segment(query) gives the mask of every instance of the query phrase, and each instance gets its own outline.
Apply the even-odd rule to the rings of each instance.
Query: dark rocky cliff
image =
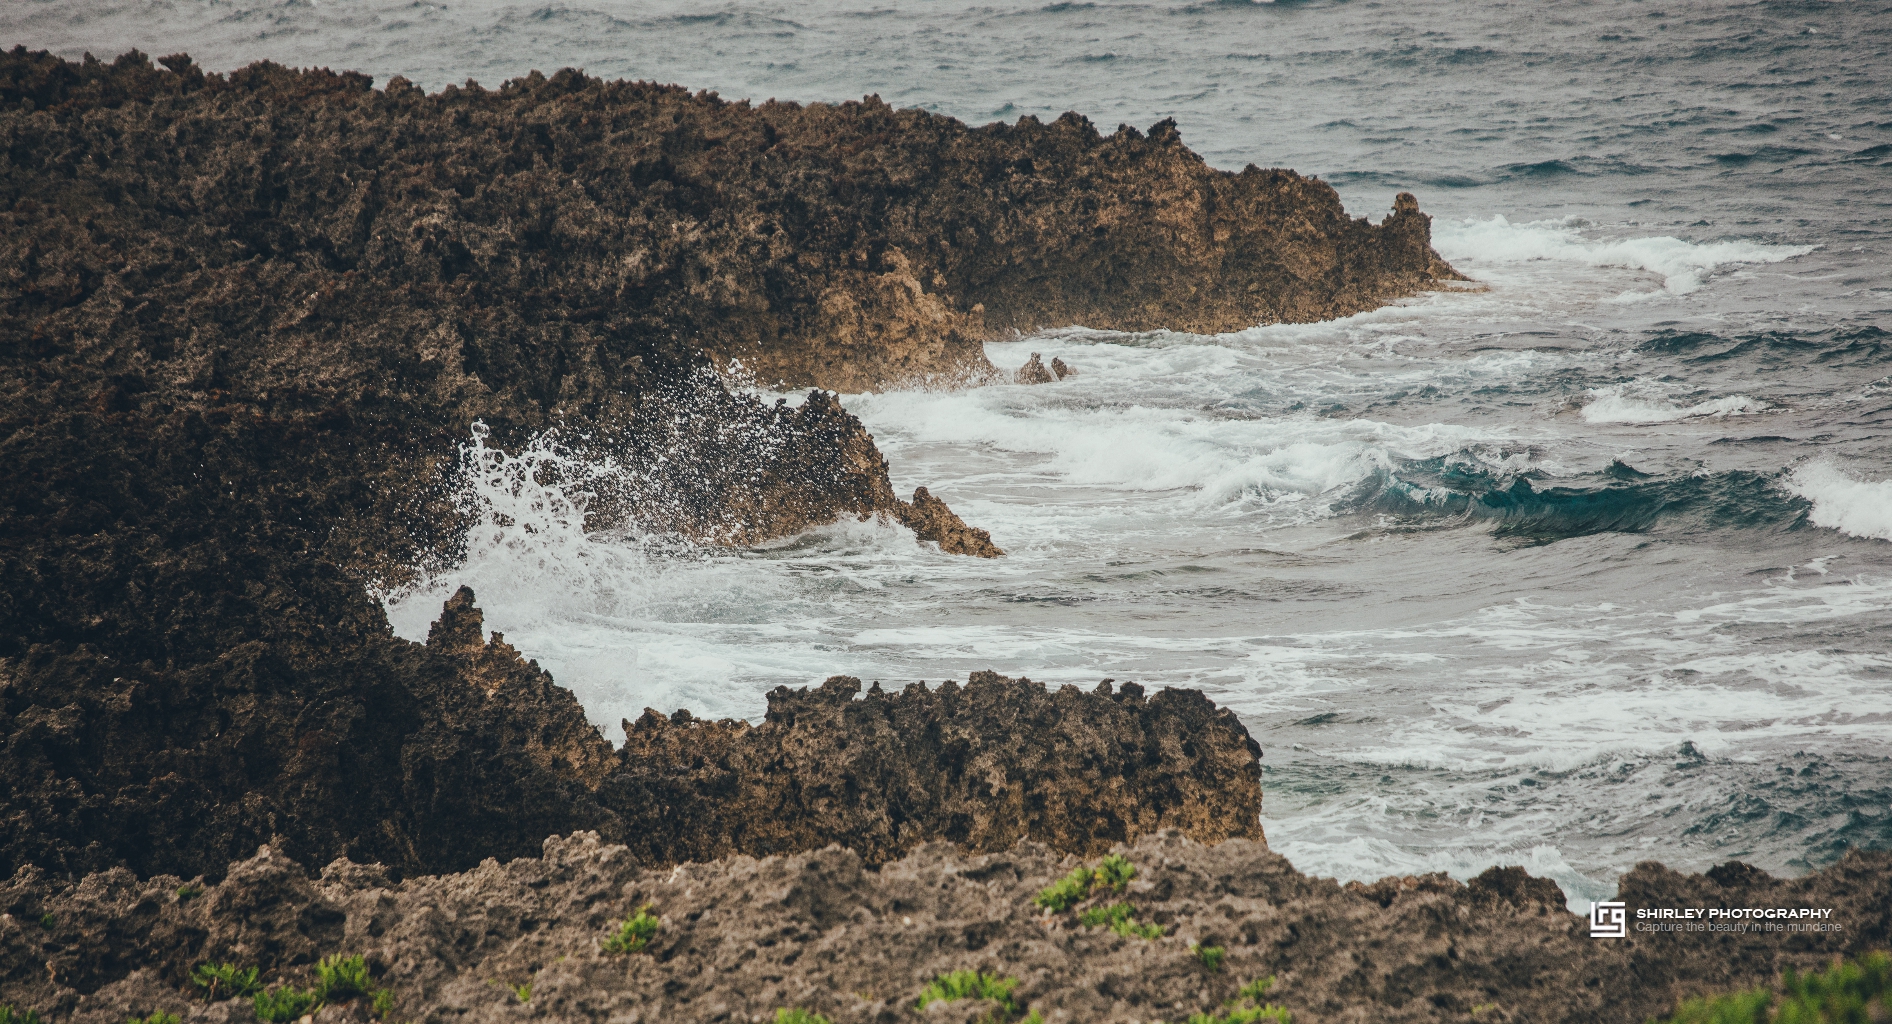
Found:
[[[1079,737],[1071,755],[1124,784],[1038,795],[1001,784],[905,792],[916,807],[835,825],[790,824],[816,796],[742,789],[758,830],[682,827],[676,801],[707,814],[716,785],[770,769],[749,756],[648,781],[643,804],[599,782],[615,771],[568,694],[498,643],[398,641],[366,589],[453,555],[467,522],[454,501],[456,454],[477,421],[507,450],[546,430],[640,469],[635,484],[598,497],[590,525],[630,522],[728,544],[780,537],[846,516],[891,515],[949,550],[996,556],[999,548],[925,491],[902,503],[862,424],[821,391],[793,410],[729,389],[714,369],[738,359],[765,379],[843,388],[919,377],[961,381],[986,375],[980,338],[1038,324],[1215,329],[1350,313],[1456,276],[1427,248],[1428,222],[1409,201],[1382,226],[1345,216],[1329,187],[1284,171],[1216,172],[1182,146],[1172,126],[1100,136],[1080,119],[979,128],[878,103],[736,105],[668,86],[600,82],[573,72],[426,95],[404,82],[264,65],[206,76],[184,56],[70,62],[18,48],[0,59],[0,519],[0,876],[25,863],[72,875],[123,864],[139,872],[205,873],[269,840],[310,864],[344,853],[406,871],[445,870],[532,850],[545,834],[592,827],[628,842],[650,827],[689,851],[721,852],[854,839],[889,857],[930,836],[1007,844],[1021,829],[1084,849],[1174,822],[1211,839],[1253,828],[1253,787],[1210,793],[1247,770],[1187,738],[1219,727],[1183,698],[1076,702],[1153,724],[1144,739]],[[1053,723],[1075,698],[1040,694],[987,709]],[[1195,751],[1136,783],[1115,758]],[[996,731],[975,732],[937,756],[1000,757]],[[825,760],[814,748],[782,763],[811,771]],[[939,696],[863,700],[916,709]],[[1021,766],[1047,748],[1002,753]]]

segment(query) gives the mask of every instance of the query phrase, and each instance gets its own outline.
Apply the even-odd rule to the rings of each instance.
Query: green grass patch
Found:
[[[1187,1020],[1187,1024],[1283,1024],[1290,1024],[1291,1013],[1285,1007],[1263,1002],[1275,979],[1271,976],[1254,980],[1243,986],[1235,997],[1213,1012],[1192,1014]]]
[[[131,1017],[127,1019],[126,1024],[180,1024],[180,1019],[177,1015],[158,1010],[143,1018]]]
[[[605,952],[615,954],[634,954],[644,950],[660,929],[661,923],[658,917],[650,913],[651,906],[647,904],[638,909],[636,913],[619,924],[616,933],[604,940],[601,946]]]
[[[1065,876],[1039,892],[1031,902],[1055,913],[1062,912],[1089,897],[1093,878],[1092,869],[1076,868]]]
[[[1851,961],[1837,960],[1827,969],[1800,974],[1790,969],[1785,972],[1777,988],[1764,986],[1717,995],[1685,999],[1669,1019],[1670,1024],[1852,1024],[1892,1017],[1892,957],[1884,952],[1868,952]]]
[[[1137,871],[1136,866],[1126,858],[1115,854],[1105,856],[1095,870],[1093,888],[1107,888],[1116,893],[1122,894]]]
[[[316,992],[297,989],[292,986],[284,985],[274,990],[256,993],[252,998],[254,1012],[258,1019],[269,1024],[288,1024],[320,1008],[321,1001]]]
[[[1158,924],[1138,924],[1134,918],[1134,909],[1128,902],[1120,902],[1112,905],[1088,908],[1079,915],[1079,923],[1086,927],[1106,927],[1120,936],[1150,939],[1161,937],[1164,929]]]
[[[196,886],[187,884],[177,888],[176,895],[180,902],[189,900],[201,894],[201,889]]]
[[[977,971],[961,970],[938,976],[924,987],[915,1008],[924,1011],[927,1006],[935,1002],[948,1002],[966,999],[995,1001],[1001,1009],[997,1018],[986,1018],[1001,1023],[1023,1018],[1021,1024],[1042,1024],[1042,1015],[1035,1009],[1026,1014],[1026,1009],[1012,993],[1018,983],[1016,979]]]
[[[334,1003],[357,997],[373,998],[380,990],[374,984],[362,955],[346,956],[335,954],[320,959],[316,965],[317,983],[315,991],[322,1003]]]
[[[1101,890],[1122,894],[1137,871],[1136,866],[1125,857],[1114,854],[1106,856],[1095,868],[1076,868],[1034,896],[1032,902],[1055,913],[1066,911]]]
[[[193,969],[191,979],[197,987],[204,990],[207,1001],[214,1002],[219,1000],[252,996],[261,991],[260,970],[254,967],[242,969],[228,963],[214,965],[206,962]]]
[[[1209,973],[1218,973],[1226,956],[1226,947],[1197,944],[1192,947],[1191,952]]]
[[[11,1005],[0,1005],[0,1024],[45,1024],[37,1012],[30,1009],[24,1010],[17,1010]]]
[[[56,929],[57,921],[56,916],[50,913],[44,913],[38,921],[43,930],[50,931]]]
[[[833,1024],[830,1020],[822,1015],[811,1012],[801,1008],[780,1008],[775,1011],[775,1024]]]
[[[521,1003],[529,1003],[532,997],[533,985],[530,980],[516,985],[507,985],[509,989]]]

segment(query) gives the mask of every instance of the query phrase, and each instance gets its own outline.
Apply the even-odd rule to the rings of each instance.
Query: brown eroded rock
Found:
[[[1040,684],[980,671],[963,688],[949,681],[932,690],[917,684],[889,694],[874,686],[859,700],[860,680],[834,676],[817,689],[773,690],[763,724],[699,721],[682,710],[666,718],[651,711],[624,726],[627,736],[617,767],[598,792],[624,823],[619,837],[644,862],[700,861],[733,854],[786,853],[841,842],[873,865],[900,856],[926,841],[945,839],[972,850],[1001,850],[1029,837],[1065,851],[1093,854],[1159,829],[1176,828],[1206,843],[1234,837],[1262,839],[1259,750],[1237,718],[1192,690],[1167,689],[1147,698],[1134,682],[1086,693],[1068,685],[1050,693]]]
[[[175,876],[140,880],[120,870],[73,883],[27,870],[0,885],[0,991],[7,1002],[71,1024],[118,1024],[162,1009],[192,1024],[251,1024],[247,1004],[199,1000],[185,974],[196,962],[232,960],[306,987],[317,956],[359,953],[395,999],[395,1019],[501,1024],[525,1017],[602,1024],[696,1024],[773,1019],[776,1009],[800,1006],[842,1024],[912,1021],[920,987],[943,972],[978,969],[1018,979],[1017,997],[1052,1022],[1179,1021],[1214,1008],[1251,980],[1274,977],[1268,996],[1296,1020],[1452,1024],[1472,1019],[1570,1024],[1641,1021],[1668,1014],[1681,997],[1774,982],[1783,969],[1823,966],[1834,956],[1883,947],[1892,924],[1892,853],[1859,851],[1801,879],[1754,879],[1738,891],[1646,864],[1624,879],[1624,897],[1633,908],[1742,905],[1830,907],[1845,930],[1824,933],[1640,934],[1621,940],[1591,939],[1584,918],[1537,896],[1556,885],[1523,875],[1497,886],[1433,876],[1385,901],[1299,872],[1259,842],[1238,839],[1207,846],[1166,831],[1116,848],[1139,868],[1126,893],[1091,902],[1129,901],[1138,921],[1162,927],[1159,939],[1122,937],[1032,905],[1031,896],[1082,862],[1033,841],[975,856],[936,842],[874,868],[843,847],[758,859],[741,856],[656,869],[590,832],[546,839],[538,856],[397,882],[377,867],[337,859],[314,879],[270,849],[230,867],[222,883],[180,899]],[[662,923],[645,952],[613,956],[599,946],[617,922],[648,903]],[[955,1003],[923,1017],[968,1023],[994,1006]],[[1192,942],[1225,949],[1220,971],[1209,973],[1191,952]],[[509,989],[530,982],[529,1005]]]
[[[206,873],[265,842],[304,863],[344,854],[402,871],[446,870],[531,849],[549,831],[627,829],[599,768],[609,760],[573,698],[499,639],[475,641],[469,604],[448,613],[434,645],[398,641],[373,594],[455,558],[472,520],[458,484],[499,464],[539,487],[571,479],[573,463],[517,461],[529,446],[629,468],[582,508],[587,528],[632,524],[720,543],[750,544],[854,516],[911,517],[954,548],[979,548],[942,507],[900,504],[870,435],[825,391],[793,409],[726,388],[716,371],[741,360],[763,380],[834,386],[989,378],[980,340],[1035,325],[1200,329],[1351,313],[1444,280],[1415,207],[1376,225],[1347,217],[1331,188],[1286,171],[1208,169],[1167,124],[1101,136],[1081,118],[980,127],[881,103],[749,105],[648,83],[602,82],[572,70],[427,95],[398,77],[377,91],[365,75],[260,65],[207,75],[183,55],[71,61],[17,47],[0,58],[0,401],[0,734],[0,874],[27,863],[72,876],[123,865],[141,873]],[[1102,814],[1078,800],[1044,820],[1081,845],[1260,799],[1256,788],[1201,805],[1187,756],[1148,778],[1183,804],[1101,784]],[[887,805],[893,842],[973,828],[1003,791],[935,793],[959,818]],[[990,705],[995,716],[1057,709],[1063,695]],[[1115,732],[1074,744],[1140,751]],[[815,826],[782,824],[779,836],[812,843]],[[741,849],[734,825],[702,841]],[[1172,728],[1168,709],[1137,729]]]
[[[1054,357],[1051,364],[1051,369],[1054,375],[1060,380],[1068,376],[1074,376],[1078,372],[1075,367],[1065,363],[1062,359]]]
[[[1164,690],[1146,700],[1134,684],[1087,694],[979,672],[966,684],[888,694],[839,676],[815,690],[775,690],[763,724],[697,722],[687,711],[628,724],[625,748],[613,752],[571,694],[484,626],[469,588],[448,599],[425,645],[279,616],[271,654],[205,668],[135,666],[35,649],[27,658],[1,663],[0,773],[7,813],[1,849],[7,874],[31,863],[71,876],[126,863],[142,874],[213,874],[230,847],[264,842],[308,861],[344,856],[383,863],[399,874],[463,869],[488,856],[517,857],[551,833],[590,827],[654,864],[738,854],[788,853],[843,842],[877,864],[937,838],[992,851],[1028,836],[1074,851],[1094,851],[1169,826],[1204,840],[1260,835],[1259,751],[1237,719],[1191,690]]]
[[[967,526],[943,501],[932,496],[924,486],[916,489],[911,503],[903,503],[897,513],[901,522],[914,532],[919,540],[936,542],[943,552],[990,558],[1002,556],[1005,552],[993,543],[988,531]]]
[[[1033,352],[1030,356],[1029,360],[1014,373],[1014,381],[1019,384],[1037,384],[1052,383],[1056,378],[1053,374],[1043,363],[1039,353]]]

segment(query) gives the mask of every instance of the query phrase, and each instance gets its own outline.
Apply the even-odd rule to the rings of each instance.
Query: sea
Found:
[[[1055,384],[843,395],[885,452],[898,490],[924,485],[1008,551],[995,561],[945,555],[887,523],[845,523],[749,551],[704,548],[659,535],[583,531],[583,494],[547,490],[533,467],[565,455],[551,438],[514,452],[468,437],[463,501],[480,519],[462,559],[382,598],[398,633],[418,640],[453,587],[474,585],[489,624],[574,691],[607,736],[648,707],[758,720],[768,690],[848,674],[894,687],[982,670],[1089,688],[1104,678],[1197,689],[1237,712],[1262,746],[1268,842],[1305,872],[1347,880],[1519,864],[1562,885],[1574,909],[1615,892],[1617,875],[1645,859],[1692,871],[1735,859],[1794,875],[1892,837],[1892,3],[1850,0],[1389,3],[1364,0],[1007,3],[942,0],[663,3],[610,0],[11,0],[0,6],[0,41],[67,55],[187,52],[212,71],[263,59],[407,78],[428,89],[574,66],[601,77],[668,81],[734,98],[840,101],[869,95],[978,123],[1081,112],[1105,131],[1175,118],[1186,142],[1219,168],[1286,166],[1332,184],[1353,214],[1381,218],[1399,190],[1417,194],[1440,253],[1483,289],[1424,295],[1342,320],[1206,335],[1104,332],[1079,324],[986,346],[999,369],[1060,357],[1080,372]]]

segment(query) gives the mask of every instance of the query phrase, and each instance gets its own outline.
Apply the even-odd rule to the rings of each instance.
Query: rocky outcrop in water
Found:
[[[92,675],[73,678],[72,663],[39,651],[0,667],[4,701],[5,874],[30,863],[67,877],[124,863],[142,875],[213,873],[230,854],[266,841],[306,863],[344,855],[406,873],[463,869],[488,856],[519,857],[549,834],[587,827],[630,847],[643,864],[800,851],[842,842],[875,864],[938,838],[989,851],[1032,837],[1071,851],[1097,851],[1161,828],[1179,828],[1202,841],[1260,836],[1259,750],[1236,718],[1193,691],[1166,690],[1146,699],[1135,683],[1085,694],[979,672],[966,683],[885,693],[840,676],[813,690],[775,690],[764,723],[696,721],[687,710],[625,724],[626,744],[613,752],[572,696],[485,627],[470,589],[446,602],[423,647],[371,630],[366,606],[355,628],[273,637],[209,668],[181,671],[95,660]]]
[[[1034,352],[1023,366],[1013,373],[1015,383],[1029,385],[1052,383],[1057,379],[1044,364],[1039,353]]]
[[[1354,312],[1452,277],[1427,246],[1424,216],[1404,206],[1381,226],[1346,217],[1329,187],[1284,171],[1218,172],[1183,147],[1172,125],[1101,136],[1079,118],[979,127],[878,103],[755,106],[645,83],[604,83],[573,72],[427,95],[403,81],[259,64],[226,76],[205,74],[185,56],[70,62],[17,48],[0,61],[0,434],[0,730],[0,873],[29,863],[72,876],[123,864],[140,873],[201,874],[268,841],[307,863],[343,853],[410,873],[522,853],[550,832],[628,830],[638,814],[608,800],[607,765],[571,697],[497,641],[476,643],[462,622],[423,646],[396,640],[371,592],[456,558],[469,524],[461,449],[477,429],[489,451],[519,452],[532,439],[627,468],[580,509],[589,528],[631,524],[723,543],[748,544],[856,516],[896,517],[948,551],[998,551],[929,494],[900,503],[870,435],[825,391],[790,409],[725,385],[737,362],[763,381],[846,387],[987,378],[980,339],[1041,324],[1212,329]],[[1122,808],[1065,829],[1072,843],[1122,837],[1170,819]],[[962,826],[915,810],[913,831],[878,840],[888,851]],[[1002,793],[938,792],[982,836],[977,807]],[[531,486],[556,486],[561,469],[533,467]],[[819,830],[782,828],[798,842],[827,842]],[[1044,746],[1014,752],[1020,765],[1048,758]]]
[[[916,488],[912,503],[903,503],[896,515],[920,540],[935,542],[945,552],[991,558],[1002,556],[1005,552],[993,543],[988,531],[970,527],[942,501],[932,496],[925,487]]]
[[[943,972],[978,969],[1019,980],[1014,997],[1053,1022],[1177,1022],[1215,1008],[1251,979],[1274,978],[1267,997],[1301,1022],[1641,1022],[1670,1011],[1680,997],[1773,981],[1782,969],[1822,966],[1834,955],[1885,946],[1892,926],[1892,854],[1855,852],[1818,873],[1788,882],[1736,864],[1686,877],[1645,863],[1623,879],[1632,906],[1777,906],[1830,908],[1842,932],[1637,934],[1628,939],[1591,939],[1586,919],[1566,912],[1555,884],[1496,868],[1464,885],[1443,876],[1386,881],[1375,896],[1301,874],[1259,842],[1236,840],[1208,847],[1169,831],[1120,849],[1138,868],[1127,888],[1053,915],[1030,903],[1033,895],[1081,862],[1034,841],[980,856],[932,843],[875,870],[844,848],[759,859],[741,857],[656,869],[590,833],[546,840],[540,856],[397,882],[382,867],[335,860],[316,878],[272,848],[230,866],[220,885],[110,871],[71,884],[29,870],[0,885],[0,988],[6,1002],[78,1024],[117,1024],[163,1010],[192,1023],[249,1024],[248,1001],[203,1002],[187,974],[204,960],[262,967],[265,978],[308,987],[317,957],[358,953],[395,999],[392,1019],[422,1021],[752,1022],[800,1006],[843,1024],[921,1019],[968,1024],[1000,1009],[994,1002],[957,1002],[914,1014],[921,987]],[[1081,925],[1075,910],[1122,900],[1163,935],[1147,939]],[[643,950],[610,954],[600,943],[645,904],[662,923]],[[318,1023],[368,1019],[359,1002],[324,1009]],[[1190,943],[1223,948],[1219,971],[1208,971]]]
[[[622,815],[621,840],[644,862],[806,850],[841,842],[871,865],[896,858],[928,840],[945,839],[970,850],[1001,850],[1029,838],[1065,851],[1100,854],[1114,844],[1170,827],[1205,842],[1262,837],[1259,750],[1232,712],[1217,708],[1197,691],[1168,689],[1147,697],[1134,682],[1114,689],[1108,680],[1089,694],[1069,686],[1056,690],[982,671],[961,687],[950,681],[933,690],[917,683],[891,694],[874,685],[859,700],[860,680],[836,676],[814,690],[775,689],[763,724],[699,721],[682,711],[667,717],[652,712],[624,725],[627,736],[618,764],[598,795]]]

